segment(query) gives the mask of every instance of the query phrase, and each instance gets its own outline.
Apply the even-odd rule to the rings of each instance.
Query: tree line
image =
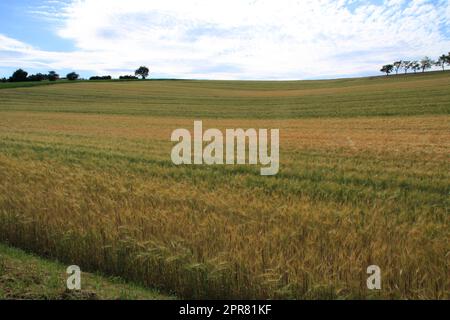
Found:
[[[43,73],[31,74],[22,69],[18,69],[8,78],[4,78],[0,79],[1,82],[16,82],[39,81],[56,81],[62,79],[66,79],[70,81],[74,81],[79,79],[81,77],[75,72],[71,72],[67,74],[65,78],[60,78],[60,75],[54,71],[50,71],[44,75]],[[149,75],[149,70],[146,66],[141,66],[135,71],[135,75],[128,75],[120,76],[119,79],[124,80],[136,80],[140,77],[145,80]],[[110,80],[113,78],[109,75],[105,76],[93,76],[88,79],[90,80]]]
[[[434,66],[441,67],[443,72],[445,70],[445,66],[450,64],[450,51],[448,55],[442,54],[437,60],[433,60],[429,57],[425,57],[419,61],[415,60],[412,61],[408,60],[403,60],[397,61],[391,64],[384,65],[379,71],[385,73],[388,77],[394,70],[397,75],[401,69],[406,75],[410,69],[415,73],[420,70],[423,74],[427,70],[431,69]]]

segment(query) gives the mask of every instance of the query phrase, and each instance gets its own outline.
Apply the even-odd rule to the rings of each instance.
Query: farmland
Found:
[[[83,283],[82,290],[76,291],[71,291],[66,288],[66,281],[67,277],[66,270],[67,266],[60,264],[26,253],[21,250],[13,248],[0,244],[0,299],[25,299],[29,300],[33,299],[70,300],[100,300],[104,299],[111,300],[117,299],[128,300],[163,300],[174,299],[171,297],[165,296],[151,290],[126,283],[118,279],[102,277],[94,274],[82,274]]]
[[[184,298],[338,299],[373,298],[449,298],[449,230],[450,72],[440,72],[421,75],[316,81],[264,82],[224,81],[177,81],[82,82],[0,89],[0,241],[45,257],[80,266],[84,270],[120,277]],[[176,128],[192,128],[193,120],[202,120],[206,128],[280,128],[280,172],[274,177],[262,177],[255,166],[176,166],[172,164],[170,134]],[[382,291],[371,291],[366,288],[367,266],[379,265],[382,271]]]

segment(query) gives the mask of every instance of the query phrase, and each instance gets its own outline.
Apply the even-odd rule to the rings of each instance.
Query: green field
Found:
[[[73,291],[67,290],[66,285],[67,276],[66,271],[67,266],[52,262],[46,260],[26,253],[20,250],[10,248],[4,245],[0,244],[0,299],[55,300],[113,300],[117,299],[126,300],[141,300],[172,299],[172,298],[144,288],[128,284],[118,279],[108,278],[93,274],[81,273],[83,290],[77,291]]]
[[[448,299],[449,295],[450,90],[450,72],[437,72],[419,75],[316,81],[266,82],[219,81],[181,81],[82,82],[0,89],[0,240],[43,256],[78,265],[84,270],[120,277],[185,298],[338,299],[371,298]],[[258,166],[174,166],[171,161],[171,132],[178,127],[192,130],[193,120],[203,120],[204,128],[280,128],[280,173],[272,177],[260,177]],[[366,268],[373,264],[380,266],[382,273],[382,291],[369,291],[366,286]]]
[[[11,111],[69,112],[78,113],[157,116],[162,117],[236,119],[288,119],[328,117],[382,116],[448,114],[450,95],[450,72],[440,72],[429,74],[392,77],[314,81],[271,82],[267,81],[188,81],[173,80],[161,81],[101,81],[73,83],[67,82],[63,86],[47,85],[49,82],[38,83],[24,91],[6,90],[0,94],[0,110]],[[33,85],[25,82],[21,85]]]

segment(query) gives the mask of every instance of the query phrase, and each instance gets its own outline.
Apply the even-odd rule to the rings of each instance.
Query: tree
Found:
[[[402,64],[402,68],[404,69],[405,73],[406,75],[408,71],[411,67],[411,61],[403,61]]]
[[[411,64],[411,69],[415,72],[413,73],[417,73],[417,69],[418,70],[420,69],[420,65],[418,61],[412,61]]]
[[[42,81],[47,79],[48,77],[45,75],[41,73],[39,73],[32,75],[28,76],[27,80],[30,81]]]
[[[423,74],[425,71],[426,70],[431,69],[432,65],[433,65],[433,61],[428,57],[424,57],[420,62],[420,69],[421,67]]]
[[[402,61],[400,60],[401,61],[397,61],[393,63],[393,66],[395,69],[396,74],[398,75],[398,72],[402,65]]]
[[[9,80],[11,82],[20,82],[27,81],[27,79],[28,73],[22,69],[17,69],[12,75]]]
[[[442,70],[445,71],[445,65],[449,65],[450,67],[450,51],[448,55],[446,55],[444,54],[440,56],[438,60],[437,60],[435,65],[438,66],[442,67]]]
[[[444,53],[444,55],[441,55],[438,59],[437,61],[436,59],[435,65],[439,67],[442,67],[442,70],[445,71],[445,65],[447,62],[447,57]]]
[[[111,80],[112,78],[112,77],[108,75],[109,76],[93,76],[88,79],[90,80]]]
[[[67,74],[66,78],[71,81],[77,80],[79,77],[80,76],[76,73],[74,72],[70,72],[72,73]]]
[[[48,78],[49,81],[55,81],[59,79],[59,75],[54,71],[49,71]]]
[[[125,76],[120,76],[119,79],[122,80],[137,80],[138,78],[138,77],[130,75],[123,75]]]
[[[381,69],[380,71],[386,73],[387,76],[389,76],[389,74],[393,71],[394,67],[392,64],[387,64],[389,65],[384,65]]]
[[[143,66],[142,66],[136,70],[135,73],[136,76],[141,76],[143,80],[144,79],[147,77],[148,77],[149,73],[149,69],[147,67]]]

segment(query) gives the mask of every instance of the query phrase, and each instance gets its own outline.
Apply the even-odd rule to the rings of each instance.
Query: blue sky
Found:
[[[8,76],[19,67],[33,73],[54,70],[63,75],[73,70],[84,76],[109,74],[115,76],[132,73],[140,65],[149,66],[153,77],[219,79],[315,79],[378,74],[380,65],[400,59],[419,59],[426,55],[435,57],[450,50],[450,0],[226,0],[72,0],[1,0],[0,5],[0,76]]]

